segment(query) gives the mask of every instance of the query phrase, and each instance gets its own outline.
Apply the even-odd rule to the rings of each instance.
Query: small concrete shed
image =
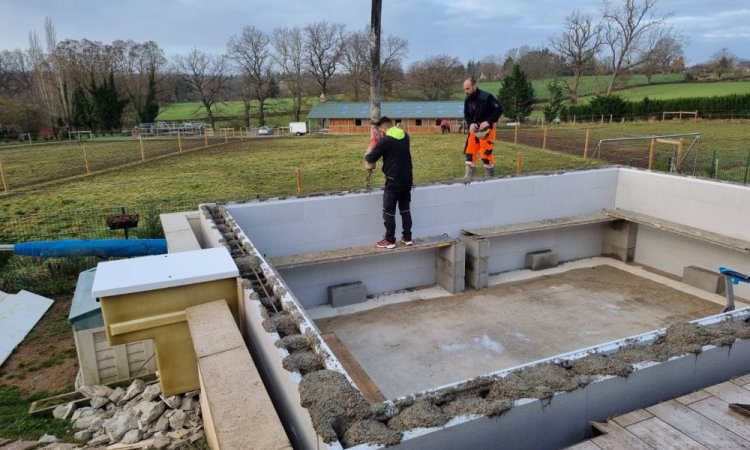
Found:
[[[80,370],[76,382],[76,387],[81,385],[104,384],[127,379],[152,373],[156,371],[153,342],[149,340],[114,346],[108,345],[100,303],[92,296],[92,287],[96,272],[95,268],[80,273],[71,306],[69,321],[73,329]]]

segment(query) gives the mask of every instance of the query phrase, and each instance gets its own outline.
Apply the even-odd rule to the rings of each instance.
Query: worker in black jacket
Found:
[[[470,133],[465,146],[466,170],[464,179],[469,182],[474,174],[478,156],[483,160],[486,177],[494,177],[494,155],[493,155],[496,125],[503,111],[501,103],[491,94],[478,88],[475,80],[472,76],[464,81],[463,88],[466,95],[464,105],[464,119],[468,125]]]
[[[410,150],[410,142],[408,134],[398,127],[394,127],[390,118],[383,116],[374,124],[383,135],[370,153],[365,156],[367,162],[373,164],[383,157],[382,171],[385,176],[385,184],[383,200],[383,216],[386,232],[383,240],[379,241],[376,246],[380,248],[387,248],[391,249],[396,247],[395,230],[395,211],[398,206],[402,221],[402,235],[401,242],[407,246],[412,245],[412,220],[410,211],[411,191],[413,183],[413,174]]]

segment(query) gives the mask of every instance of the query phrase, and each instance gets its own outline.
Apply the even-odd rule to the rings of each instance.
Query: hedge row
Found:
[[[677,111],[697,111],[701,118],[709,113],[722,115],[727,113],[742,114],[750,114],[750,94],[734,95],[696,98],[687,98],[664,100],[651,100],[646,97],[640,102],[626,101],[617,95],[603,96],[597,96],[590,103],[583,105],[571,105],[564,108],[560,114],[560,120],[572,120],[574,116],[578,117],[595,116],[611,116],[615,119],[638,117],[661,116],[662,112]]]

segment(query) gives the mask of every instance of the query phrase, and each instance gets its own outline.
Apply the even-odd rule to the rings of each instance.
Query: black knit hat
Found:
[[[386,116],[382,116],[381,118],[374,122],[372,124],[376,126],[379,126],[385,123],[392,123],[392,120],[388,117]]]

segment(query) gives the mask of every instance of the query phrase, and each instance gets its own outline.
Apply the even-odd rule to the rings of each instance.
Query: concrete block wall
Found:
[[[610,168],[596,170],[492,180],[462,184],[421,186],[413,189],[411,206],[415,237],[445,234],[455,238],[462,229],[478,228],[590,213],[614,207],[619,169]],[[262,254],[273,257],[364,245],[377,242],[383,236],[382,209],[382,190],[372,192],[280,200],[261,201],[225,206],[239,226],[243,229]],[[397,230],[400,230],[400,219],[397,214]]]
[[[750,186],[741,185],[628,169],[620,169],[615,206],[621,208],[736,238],[750,241],[750,208],[745,207],[750,203]],[[694,239],[666,233],[641,225],[638,229],[635,261],[681,277],[685,266],[693,265],[717,271],[720,266],[730,267],[740,272],[750,273],[750,255],[700,242]],[[742,282],[735,290],[735,295],[746,299],[750,298],[750,286]]]
[[[716,246],[689,238],[643,226],[638,227],[637,245],[634,262],[664,271],[682,278],[685,266],[695,266],[714,271],[718,271],[719,267],[728,267],[743,273],[750,273],[750,254]],[[733,287],[735,296],[745,299],[750,299],[750,286],[746,283],[741,283]]]
[[[533,251],[549,249],[558,254],[558,261],[562,262],[601,255],[601,249],[603,224],[590,225],[559,229],[518,235],[489,238],[489,251],[488,268],[489,274],[494,274],[525,267],[526,253]]]
[[[607,256],[614,257],[624,262],[634,261],[637,239],[638,224],[625,221],[616,221],[603,225],[603,234],[601,254]]]
[[[327,287],[338,284],[361,281],[365,285],[368,296],[409,288],[433,285],[436,281],[436,249],[432,248],[424,251],[413,251],[388,254],[383,253],[367,258],[348,261],[335,262],[285,269],[281,268],[277,269],[302,306],[307,308],[328,303]]]
[[[630,169],[620,169],[615,206],[622,209],[630,210],[669,221],[675,222],[739,239],[750,240],[750,210],[747,206],[750,202],[750,186],[741,185]]]

